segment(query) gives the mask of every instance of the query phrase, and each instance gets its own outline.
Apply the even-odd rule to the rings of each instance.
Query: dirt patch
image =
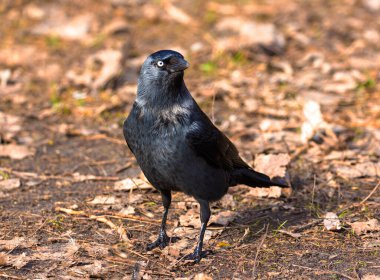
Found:
[[[256,1],[237,3],[226,1],[113,1],[92,2],[6,1],[0,4],[1,27],[0,62],[0,279],[66,279],[89,278],[116,279],[209,279],[362,279],[366,275],[380,275],[378,222],[380,218],[379,162],[380,154],[380,56],[380,26],[376,1],[282,1],[270,2]],[[124,142],[121,126],[134,100],[139,67],[149,52],[171,47],[183,53],[191,64],[185,77],[188,88],[204,110],[233,141],[245,159],[254,166],[269,154],[289,158],[289,165],[280,169],[292,185],[292,193],[256,191],[244,186],[233,187],[226,198],[214,204],[211,210],[216,218],[206,233],[205,248],[214,252],[195,266],[180,259],[194,248],[199,228],[197,203],[183,194],[175,193],[169,215],[169,235],[182,238],[163,250],[145,251],[146,244],[156,237],[162,213],[160,196],[145,180]],[[326,212],[336,213],[342,229],[329,232],[323,222]],[[370,221],[368,229],[354,229],[360,223]],[[131,181],[119,183],[128,177]]]

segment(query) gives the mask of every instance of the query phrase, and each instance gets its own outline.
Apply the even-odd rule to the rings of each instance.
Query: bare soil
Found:
[[[12,124],[0,120],[0,145],[18,144],[27,148],[34,154],[20,159],[4,156],[0,157],[0,182],[9,179],[20,179],[21,185],[9,190],[0,188],[0,279],[175,279],[293,279],[370,279],[368,275],[380,275],[380,229],[364,231],[361,235],[354,231],[350,224],[380,218],[379,174],[380,142],[380,11],[368,6],[367,1],[151,1],[20,1],[0,2],[0,113],[19,117],[19,128],[11,133]],[[246,160],[252,164],[258,154],[286,154],[290,156],[287,172],[293,193],[274,198],[254,196],[248,187],[241,186],[231,189],[228,198],[213,205],[213,214],[231,210],[234,214],[233,221],[224,226],[211,223],[205,248],[214,252],[198,264],[182,261],[181,257],[194,248],[199,228],[197,217],[190,218],[195,224],[178,221],[198,212],[196,203],[181,193],[174,194],[172,208],[169,214],[169,232],[171,236],[184,235],[167,249],[146,252],[145,245],[158,234],[162,210],[159,193],[153,189],[115,190],[114,182],[128,178],[142,178],[140,171],[122,136],[122,123],[133,104],[139,67],[149,52],[172,47],[183,52],[190,62],[185,78],[188,87],[203,109],[234,142]],[[273,25],[286,42],[284,47],[243,42],[238,51],[222,45],[225,31],[217,29],[218,23],[229,17]],[[62,34],[64,25],[60,25],[57,33],[41,33],[37,27],[43,23],[50,28],[53,23],[67,17],[69,22],[83,15],[89,15],[88,28],[79,38],[69,39]],[[320,105],[323,119],[329,127],[316,127],[314,138],[301,142],[302,124],[308,121],[303,109],[309,98]],[[111,49],[122,56],[109,66],[117,71],[94,89],[93,84],[102,76],[102,62],[89,62],[89,57]],[[326,212],[338,213],[342,229],[329,231],[322,224]],[[79,82],[82,73],[91,77],[90,82]],[[110,203],[95,201],[99,196],[113,199]],[[129,206],[133,213],[119,214]],[[104,61],[113,61],[109,53]],[[77,21],[83,25],[87,22],[82,18]],[[76,27],[73,32],[80,32],[81,27]]]

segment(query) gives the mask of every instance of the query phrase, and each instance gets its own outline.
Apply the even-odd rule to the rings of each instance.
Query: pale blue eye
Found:
[[[164,66],[164,62],[162,61],[158,61],[157,64],[158,67],[160,67]]]

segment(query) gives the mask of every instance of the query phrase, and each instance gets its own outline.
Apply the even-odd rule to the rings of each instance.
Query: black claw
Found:
[[[193,253],[187,255],[182,258],[185,260],[192,260],[196,263],[199,263],[201,259],[213,253],[211,252],[213,251],[209,250],[201,251],[201,252],[196,248]]]
[[[170,238],[166,235],[162,235],[164,236],[159,236],[157,240],[147,245],[147,247],[146,247],[148,251],[152,250],[157,247],[161,248],[159,249],[164,249],[169,243],[170,242]]]

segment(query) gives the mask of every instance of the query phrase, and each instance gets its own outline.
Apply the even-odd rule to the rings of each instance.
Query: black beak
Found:
[[[178,72],[183,71],[189,67],[189,64],[185,59],[177,57],[173,57],[171,58],[170,59],[170,63],[168,67],[167,68],[171,73],[176,72]]]

